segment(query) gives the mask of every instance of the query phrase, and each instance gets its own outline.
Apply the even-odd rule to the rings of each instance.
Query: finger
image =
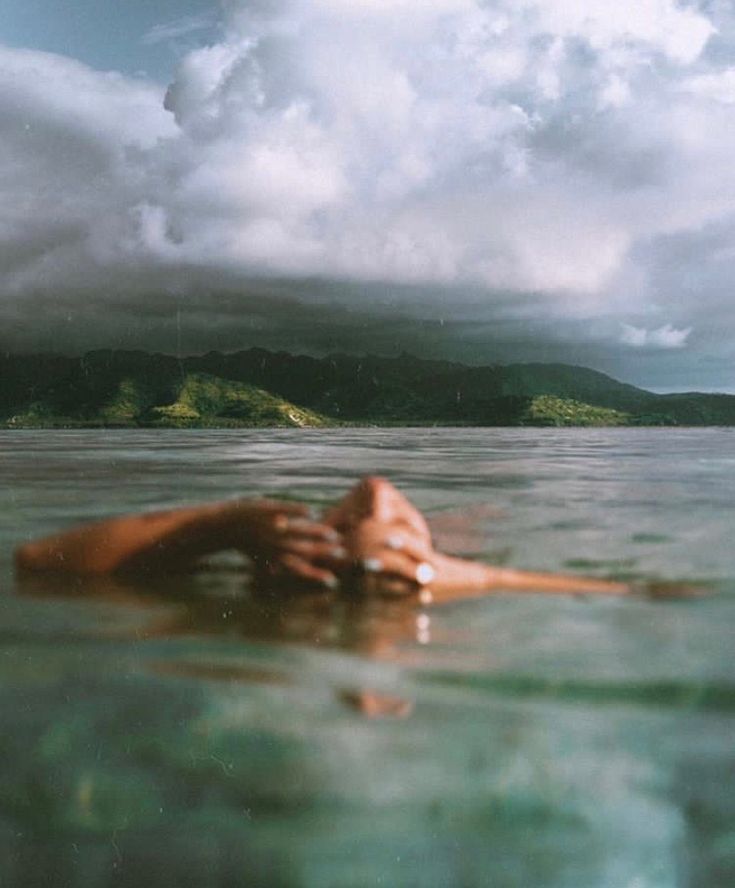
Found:
[[[380,478],[366,479],[372,494],[372,514],[378,520],[385,523],[399,523],[411,528],[421,534],[428,534],[428,528],[423,517],[416,507],[386,479]]]
[[[418,533],[428,535],[428,527],[422,515],[417,508],[389,482],[384,479],[367,479],[365,483],[369,493],[370,501],[367,513],[370,517],[383,524],[399,524],[412,529]]]
[[[344,567],[350,560],[349,552],[344,547],[327,542],[317,542],[306,540],[284,538],[279,547],[281,551],[299,556],[313,562],[323,562],[330,565]]]
[[[391,483],[382,477],[366,477],[359,483],[362,496],[367,506],[368,511],[376,520],[387,523],[393,520],[406,506],[407,502]]]
[[[393,522],[385,524],[372,518],[361,523],[352,534],[348,535],[349,547],[359,556],[366,557],[380,552],[385,549],[403,552],[417,560],[422,560],[431,556],[433,549],[429,535],[417,533],[414,529]]]
[[[417,562],[428,561],[431,559],[432,549],[428,542],[422,539],[418,539],[414,536],[408,533],[402,533],[399,529],[387,535],[385,539],[385,547],[390,550],[400,552],[410,558]]]
[[[279,560],[281,566],[287,570],[288,572],[301,579],[317,583],[331,589],[335,589],[339,585],[339,581],[333,572],[315,565],[308,560],[296,554],[284,554]]]
[[[366,573],[392,576],[407,580],[418,585],[428,584],[434,577],[434,570],[428,561],[417,562],[412,558],[400,552],[385,550],[377,557],[370,557],[363,560],[361,566]]]
[[[363,479],[347,492],[337,503],[326,509],[323,515],[323,520],[333,526],[346,527],[358,521],[370,511],[370,502],[371,498],[368,486]]]
[[[333,526],[343,529],[354,526],[364,519],[371,515],[387,521],[393,513],[392,503],[394,494],[399,495],[393,486],[383,478],[367,476],[363,478],[336,504],[330,509],[325,512],[324,520]]]
[[[322,518],[323,523],[334,528],[342,528],[347,525],[346,514],[342,504],[341,503],[324,511]]]
[[[341,541],[341,534],[332,527],[327,524],[316,522],[304,517],[284,517],[284,521],[277,521],[277,529],[283,533],[292,536],[317,540],[335,543]]]
[[[429,537],[430,533],[426,522],[421,514],[411,506],[410,508],[397,512],[395,518],[396,524],[404,526],[414,532],[424,536]]]

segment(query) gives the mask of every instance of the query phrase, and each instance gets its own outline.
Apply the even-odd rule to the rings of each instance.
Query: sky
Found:
[[[735,8],[729,0],[225,0],[23,0],[0,0],[0,349],[77,353],[92,348],[140,348],[187,353],[261,346],[313,353],[410,353],[472,362],[557,361],[587,365],[653,390],[735,390],[735,301],[732,297],[735,223]]]

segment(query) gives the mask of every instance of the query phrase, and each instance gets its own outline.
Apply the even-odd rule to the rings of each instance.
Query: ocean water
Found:
[[[0,887],[83,886],[304,886],[344,888],[371,886],[567,888],[731,888],[735,874],[735,431],[651,429],[575,430],[471,429],[372,430],[0,432]],[[430,516],[440,543],[461,553],[519,567],[706,584],[712,595],[696,600],[593,599],[506,594],[422,610],[411,605],[305,596],[266,601],[252,598],[242,575],[228,562],[194,577],[146,588],[118,582],[17,582],[12,573],[11,549],[28,538],[113,513],[242,495],[289,496],[320,506],[334,500],[365,472],[386,475]]]

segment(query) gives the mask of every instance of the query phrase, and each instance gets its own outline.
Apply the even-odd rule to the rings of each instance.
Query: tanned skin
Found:
[[[251,558],[261,572],[336,589],[345,581],[358,578],[365,591],[393,595],[419,595],[423,604],[488,594],[500,589],[557,594],[596,594],[625,595],[635,591],[627,584],[577,576],[531,572],[497,567],[450,556],[434,550],[428,525],[419,511],[384,478],[364,478],[318,522],[310,519],[307,507],[299,504],[265,500],[234,500],[194,507],[117,517],[87,525],[22,545],[15,553],[17,570],[92,575],[132,573],[153,576],[192,568],[201,558],[223,550],[236,549]]]

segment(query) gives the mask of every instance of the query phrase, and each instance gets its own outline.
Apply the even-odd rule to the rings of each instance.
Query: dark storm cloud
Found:
[[[2,341],[6,348],[74,350],[105,345],[198,351],[260,345],[315,351],[410,351],[469,360],[563,360],[588,363],[650,385],[735,385],[727,373],[735,322],[728,287],[728,258],[735,247],[735,130],[735,14],[726,3],[679,4],[673,0],[590,0],[583,4],[542,0],[285,0],[277,4],[228,0],[213,44],[188,51],[168,92],[147,81],[98,71],[59,56],[0,47],[0,281]],[[211,17],[178,20],[148,32],[148,42],[210,29]]]

